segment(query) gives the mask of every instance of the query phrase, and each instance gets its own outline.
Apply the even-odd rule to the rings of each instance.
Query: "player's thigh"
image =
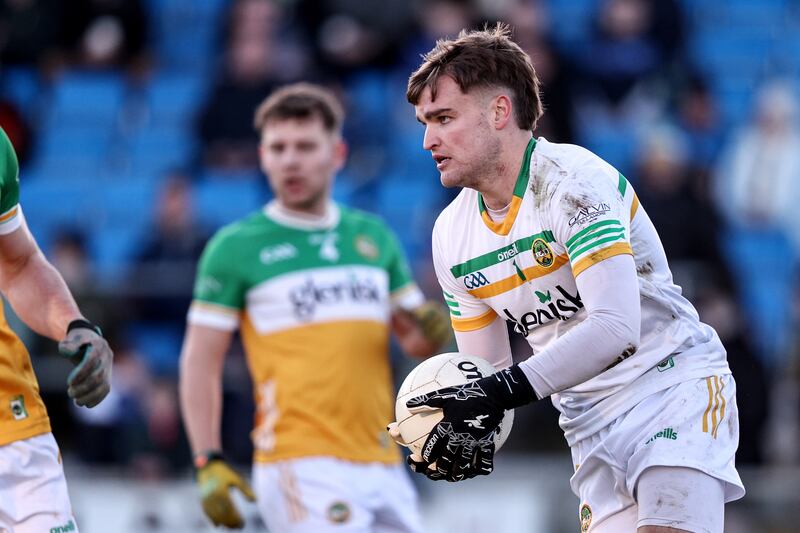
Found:
[[[253,477],[259,510],[270,531],[290,533],[313,533],[331,531],[346,533],[370,533],[373,516],[361,493],[361,482],[348,463],[330,458],[303,458],[272,463],[254,465]]]
[[[17,533],[37,533],[41,531],[60,531],[73,533],[78,531],[72,512],[58,447],[51,433],[41,435],[19,441],[0,447],[0,464],[5,465],[0,480],[0,531],[8,530]]]
[[[571,450],[576,470],[570,481],[573,491],[579,496],[578,518],[581,533],[615,533],[623,531],[634,531],[637,518],[635,500],[625,489],[625,472],[617,466],[615,459],[604,444],[604,438],[612,428],[620,422],[616,421],[596,435],[575,444]]]
[[[653,528],[669,528],[661,531],[685,531],[693,533],[722,533],[724,521],[725,489],[724,482],[696,469],[680,467],[650,467],[640,475],[636,489],[638,509],[638,517],[637,524],[639,533],[654,533],[659,530]]]
[[[734,465],[739,433],[735,382],[730,374],[686,381],[646,398],[626,415],[624,422],[611,432],[606,443],[626,472],[626,488],[633,494],[643,472],[652,467],[682,467],[700,471],[722,482],[725,502],[741,498],[744,494],[744,488]]]

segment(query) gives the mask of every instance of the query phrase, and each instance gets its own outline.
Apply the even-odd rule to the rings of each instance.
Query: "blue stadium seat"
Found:
[[[125,101],[127,86],[122,74],[117,72],[94,72],[72,71],[66,74],[54,84],[51,111],[48,124],[52,125],[64,122],[82,124],[87,127],[110,128],[116,127],[116,121],[123,108]]]
[[[195,189],[195,207],[197,216],[206,226],[214,228],[230,223],[259,209],[265,203],[265,186],[255,179],[243,179],[224,179],[204,180],[198,183]]]
[[[207,89],[207,80],[185,74],[162,73],[155,76],[146,89],[146,100],[149,109],[151,122],[155,125],[180,125],[186,127],[192,127],[191,123],[197,110],[203,103]]]
[[[186,167],[191,163],[195,155],[196,142],[190,131],[185,128],[174,128],[160,127],[140,130],[130,139],[126,155],[130,157],[131,171],[137,175],[148,175],[157,180],[163,172],[175,167]]]

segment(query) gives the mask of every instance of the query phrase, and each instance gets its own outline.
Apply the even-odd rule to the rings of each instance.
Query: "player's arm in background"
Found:
[[[607,170],[596,169],[597,175],[578,184],[576,180],[566,180],[558,186],[544,214],[557,241],[565,247],[580,295],[588,314],[587,318],[539,352],[519,364],[540,399],[593,378],[636,352],[640,343],[641,309],[638,278],[630,242],[631,222],[638,202],[632,189],[620,174],[618,180],[609,179],[603,172],[618,174],[609,166]],[[592,217],[578,217],[580,208],[601,206]]]
[[[19,204],[18,160],[4,131],[0,130],[0,170],[2,182],[0,199],[0,290],[21,320],[35,332],[60,342],[59,349],[62,354],[73,359],[77,366],[68,378],[68,392],[78,405],[94,407],[109,393],[113,354],[98,328],[84,318],[61,275],[48,261],[38,246],[26,223]]]
[[[433,300],[426,300],[424,295],[413,279],[407,260],[397,239],[387,228],[386,237],[389,249],[389,259],[388,270],[392,310],[391,327],[399,345],[406,354],[414,357],[425,358],[435,354],[451,340],[450,323],[443,305]]]
[[[479,299],[472,295],[459,283],[450,270],[446,252],[441,241],[447,233],[446,223],[441,216],[434,228],[432,236],[432,257],[437,278],[442,289],[444,298],[449,310],[452,325],[459,352],[464,354],[482,357],[499,369],[505,368],[512,364],[512,353],[505,321],[495,313],[496,312]]]
[[[194,459],[203,510],[214,525],[241,528],[244,522],[229,494],[230,487],[236,487],[250,500],[256,498],[247,482],[228,465],[223,456],[221,439],[222,387],[224,360],[239,322],[239,316],[243,303],[243,291],[229,267],[232,263],[220,239],[216,238],[209,243],[200,261],[179,364],[179,391],[182,416]]]

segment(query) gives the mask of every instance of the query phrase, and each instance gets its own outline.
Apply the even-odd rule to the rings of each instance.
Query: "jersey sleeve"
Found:
[[[387,251],[387,271],[389,278],[389,289],[393,306],[408,310],[419,307],[425,301],[425,297],[415,282],[407,258],[397,237],[387,226],[383,225],[383,230]]]
[[[246,287],[242,274],[236,270],[237,259],[232,239],[228,236],[217,234],[206,247],[199,262],[194,288],[193,298],[188,317],[189,323],[230,331],[234,330],[238,327],[241,313],[244,308]]]
[[[444,300],[449,310],[454,331],[459,332],[466,332],[475,331],[486,327],[493,323],[497,315],[494,310],[482,301],[467,292],[466,288],[456,279],[451,269],[453,262],[448,259],[447,247],[444,238],[442,227],[438,222],[433,230],[432,245],[433,262],[438,282],[442,288]]]
[[[638,206],[638,199],[623,175],[615,171],[613,178],[606,169],[597,168],[588,175],[565,180],[557,188],[549,208],[550,221],[556,239],[566,250],[575,278],[588,268],[608,258],[623,254],[633,255],[630,239],[631,220]]]
[[[21,220],[19,204],[19,190],[18,161],[13,147],[6,133],[0,127],[0,235],[11,233],[21,225]]]

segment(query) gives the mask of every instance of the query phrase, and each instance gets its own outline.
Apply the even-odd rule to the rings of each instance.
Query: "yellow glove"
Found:
[[[255,495],[252,489],[246,481],[227,464],[220,454],[213,453],[200,456],[196,459],[197,473],[197,483],[200,490],[203,510],[208,517],[215,526],[223,525],[229,528],[241,529],[244,525],[244,520],[235,506],[229,492],[230,487],[238,488],[249,501],[255,501]]]
[[[412,314],[426,339],[440,347],[449,342],[452,334],[451,323],[450,317],[448,311],[440,304],[432,300],[428,300],[420,306],[413,310]]]

